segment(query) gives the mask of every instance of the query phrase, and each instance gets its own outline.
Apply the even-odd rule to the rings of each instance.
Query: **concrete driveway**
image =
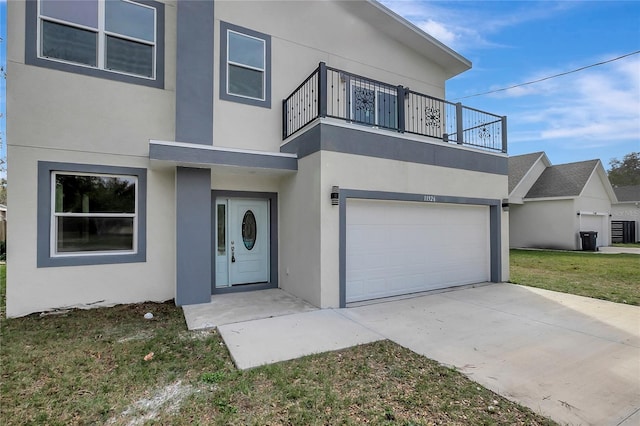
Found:
[[[318,352],[337,349],[386,338],[427,357],[457,368],[476,382],[559,422],[568,424],[619,425],[640,425],[640,308],[560,293],[508,284],[493,284],[346,309],[316,311],[225,325],[218,327],[238,367],[247,368]]]

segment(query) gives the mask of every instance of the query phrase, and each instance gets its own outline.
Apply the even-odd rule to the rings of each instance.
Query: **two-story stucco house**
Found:
[[[127,302],[175,300],[178,305],[206,303],[220,293],[280,288],[319,307],[343,307],[355,302],[474,283],[508,280],[508,214],[501,206],[507,195],[506,121],[503,117],[444,101],[446,80],[472,67],[465,58],[374,1],[211,1],[87,0],[80,2],[32,0],[8,3],[8,176],[12,183],[8,195],[11,215],[8,245],[7,315],[14,316],[65,307],[105,306]]]

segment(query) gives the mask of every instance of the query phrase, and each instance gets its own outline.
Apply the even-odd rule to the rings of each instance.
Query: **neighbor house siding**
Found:
[[[611,202],[603,184],[597,173],[594,173],[591,178],[585,186],[581,195],[575,202],[576,212],[587,212],[596,216],[601,227],[601,231],[597,238],[597,246],[607,246],[611,244],[611,232],[609,215],[611,214]],[[585,228],[584,224],[581,224],[582,229],[577,230],[591,230]]]
[[[509,224],[510,246],[516,248],[520,247],[565,249],[572,250],[577,249],[577,241],[578,223],[573,199],[566,200],[540,201],[529,201],[524,205],[511,205],[509,213]]]
[[[635,202],[630,202],[626,203],[621,203],[612,205],[611,210],[611,221],[635,221],[636,232],[635,239],[636,237],[636,242],[640,242],[640,207],[639,203]]]

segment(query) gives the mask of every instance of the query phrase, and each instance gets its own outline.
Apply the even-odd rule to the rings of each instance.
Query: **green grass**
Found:
[[[640,242],[636,242],[638,243],[613,243],[612,246],[617,247],[637,248],[640,248]]]
[[[633,305],[640,305],[640,255],[632,254],[606,254],[586,252],[568,252],[533,250],[510,250],[510,276],[511,282],[524,285]]]
[[[170,303],[158,304],[144,303],[46,316],[33,315],[16,319],[0,319],[0,425],[133,424],[211,424],[228,425],[301,424],[342,424],[407,425],[452,424],[506,425],[517,424],[546,425],[554,423],[481,387],[461,374],[388,341],[317,355],[242,372],[235,369],[223,341],[215,331],[187,332],[181,309]],[[143,320],[143,314],[150,311],[155,315],[154,320]],[[0,286],[4,305],[4,278]],[[5,265],[0,267],[0,277],[4,277]],[[153,359],[143,360],[151,352]]]

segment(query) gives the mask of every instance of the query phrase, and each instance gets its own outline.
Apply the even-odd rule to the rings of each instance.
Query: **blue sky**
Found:
[[[382,0],[382,3],[472,61],[474,68],[448,81],[446,99],[452,100],[541,78],[606,60],[640,50],[640,1],[456,1]],[[460,99],[463,104],[509,117],[509,154],[514,155],[544,150],[553,164],[600,158],[607,169],[610,158],[621,158],[627,153],[640,150],[640,53],[618,61],[540,83],[490,95]],[[0,63],[4,64],[6,56],[6,0],[0,0]],[[0,82],[0,112],[5,113],[5,80]],[[1,155],[6,153],[4,116],[0,121],[3,144]]]
[[[452,100],[530,81],[600,62],[640,50],[640,1],[430,1],[382,0],[383,4],[472,61],[472,69],[450,80],[446,87],[446,99]],[[489,95],[460,99],[463,104],[508,117],[509,155],[515,155],[545,150],[553,165],[599,158],[607,170],[611,158],[622,158],[625,154],[640,150],[640,53],[624,59],[539,83]]]

